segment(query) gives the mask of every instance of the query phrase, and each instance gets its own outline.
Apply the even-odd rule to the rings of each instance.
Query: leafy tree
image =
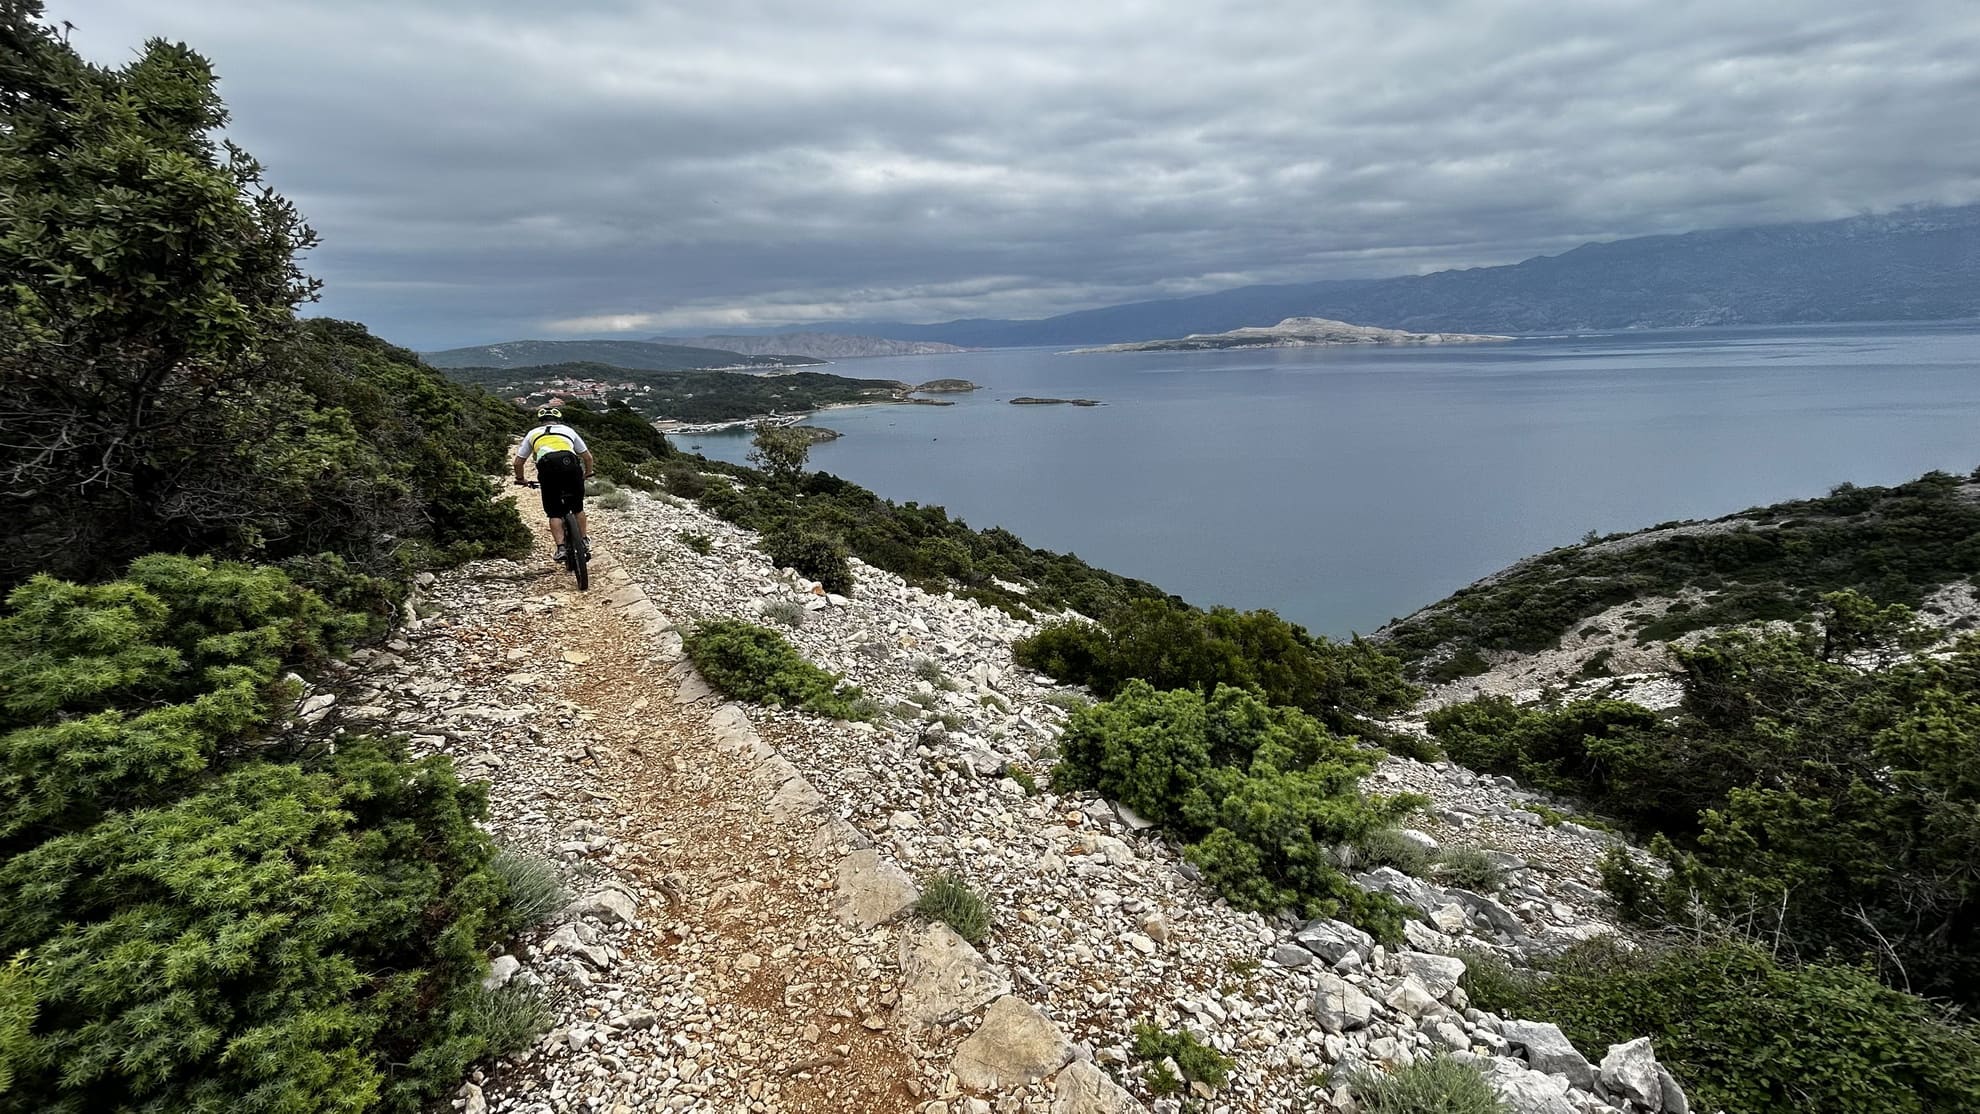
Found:
[[[773,482],[785,488],[795,488],[804,474],[812,442],[808,433],[793,426],[762,422],[756,425],[749,460],[764,470]]]
[[[0,213],[0,418],[9,449],[0,460],[0,509],[13,527],[12,543],[0,556],[0,590],[42,571],[73,579],[107,578],[142,552],[159,549],[282,559],[330,551],[372,573],[391,570],[411,539],[432,543],[451,557],[520,550],[528,536],[506,503],[493,503],[485,481],[518,417],[512,408],[448,383],[413,357],[341,322],[297,323],[293,310],[317,289],[296,261],[316,240],[293,206],[267,186],[253,158],[215,136],[227,119],[208,63],[189,48],[155,40],[121,68],[88,65],[42,23],[39,2],[0,2],[0,174],[9,185]]]
[[[0,7],[0,176],[8,183],[8,203],[0,208],[0,421],[9,431],[10,449],[0,470],[4,514],[26,524],[23,546],[4,559],[13,568],[86,569],[91,553],[130,554],[130,537],[149,538],[160,520],[216,510],[201,498],[198,474],[211,447],[255,435],[228,402],[252,392],[265,376],[265,352],[316,288],[294,261],[316,238],[291,205],[263,184],[261,166],[239,149],[211,138],[227,120],[207,61],[184,46],[152,39],[137,58],[116,69],[86,64],[42,24],[39,0],[11,0]]]

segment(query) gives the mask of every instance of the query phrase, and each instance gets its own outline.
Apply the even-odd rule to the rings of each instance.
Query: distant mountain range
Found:
[[[694,337],[651,337],[650,341],[672,345],[693,346],[755,355],[790,354],[829,359],[938,354],[963,351],[962,347],[937,341],[888,339],[877,337],[844,335],[827,332],[792,332],[758,336],[720,335]]]
[[[1980,205],[1915,209],[1818,223],[1781,224],[1601,242],[1515,264],[1383,279],[1254,286],[1193,297],[1133,303],[1032,320],[972,319],[929,325],[864,321],[843,326],[845,331],[976,347],[1109,344],[1265,325],[1290,317],[1313,316],[1410,331],[1539,334],[1667,327],[1889,320],[1937,320],[1980,317]]]
[[[734,350],[630,340],[584,340],[562,341],[524,340],[422,353],[422,359],[435,368],[512,368],[545,366],[570,363],[596,363],[631,369],[669,371],[712,369],[775,369],[822,364],[824,360],[797,354],[745,354]]]

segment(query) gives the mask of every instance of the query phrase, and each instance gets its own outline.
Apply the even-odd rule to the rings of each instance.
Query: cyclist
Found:
[[[594,457],[577,431],[561,422],[562,410],[555,404],[539,408],[535,415],[542,423],[528,432],[519,443],[513,459],[514,477],[518,484],[524,483],[525,462],[534,459],[544,509],[556,547],[555,560],[561,564],[566,558],[569,539],[565,538],[562,517],[567,510],[576,510],[581,536],[575,540],[583,554],[588,557],[588,520],[583,508],[584,483],[595,471]]]

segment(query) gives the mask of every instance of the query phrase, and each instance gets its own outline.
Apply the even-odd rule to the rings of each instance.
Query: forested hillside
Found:
[[[585,384],[611,402],[624,404],[657,421],[716,422],[777,413],[803,413],[829,404],[883,401],[901,398],[911,385],[891,380],[849,377],[810,371],[771,375],[718,371],[658,371],[620,368],[597,363],[567,363],[542,366],[448,368],[446,374],[456,381],[484,389],[503,397],[545,399],[570,395],[569,384]]]
[[[528,537],[510,504],[492,502],[487,482],[521,417],[512,407],[453,384],[356,325],[296,318],[316,288],[299,261],[316,237],[248,154],[218,139],[226,118],[208,62],[188,48],[154,40],[116,69],[86,64],[44,23],[39,3],[8,0],[0,15],[0,423],[7,431],[0,504],[12,528],[0,571],[0,956],[0,1108],[12,1110],[415,1110],[456,1084],[469,1061],[529,1037],[528,1001],[481,990],[486,948],[529,916],[511,883],[527,874],[474,826],[484,800],[441,760],[408,761],[401,739],[320,736],[294,713],[300,686],[350,645],[384,636],[421,568],[520,548]]]

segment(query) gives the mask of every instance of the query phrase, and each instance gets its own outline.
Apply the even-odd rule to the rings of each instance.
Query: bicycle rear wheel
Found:
[[[580,532],[578,515],[568,512],[562,518],[566,543],[566,564],[575,577],[580,592],[589,589],[587,540]]]

